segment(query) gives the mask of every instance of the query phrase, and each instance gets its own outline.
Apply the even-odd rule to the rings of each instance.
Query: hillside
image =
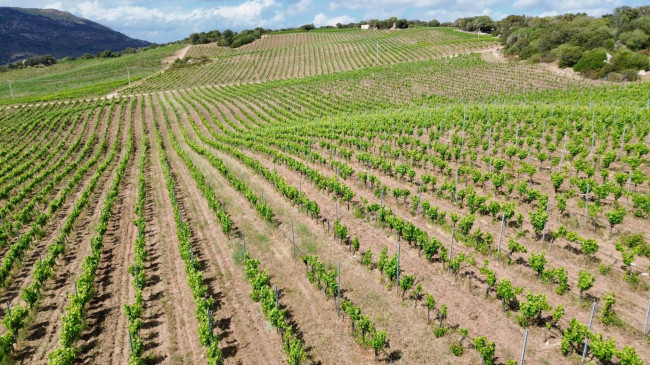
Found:
[[[0,37],[3,41],[3,45],[0,49],[0,64],[6,64],[29,57],[46,54],[50,54],[57,58],[62,58],[68,56],[78,57],[85,53],[94,53],[109,49],[113,51],[119,51],[129,47],[137,48],[147,46],[148,42],[131,38],[100,24],[73,15],[69,13],[51,9],[31,9],[0,7]]]
[[[116,57],[63,61],[49,67],[14,69],[0,74],[0,104],[12,104],[0,108],[0,304],[0,364],[350,364],[567,364],[607,365],[643,365],[650,357],[647,330],[650,284],[650,82],[617,83],[561,74],[539,64],[500,57],[495,38],[444,28],[419,28],[398,31],[342,29],[270,34],[242,47],[166,45]]]

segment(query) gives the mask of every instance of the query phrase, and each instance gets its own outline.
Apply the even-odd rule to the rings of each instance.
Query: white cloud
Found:
[[[49,3],[43,6],[44,9],[50,9],[65,10],[64,7],[63,3],[60,1],[57,2]]]
[[[542,10],[542,14],[539,14],[540,16],[553,15],[570,12],[586,12],[590,14],[593,13],[598,15],[611,11],[622,4],[622,0],[549,0],[545,1],[539,0],[517,0],[512,4],[515,8],[528,11],[535,10]]]
[[[338,23],[345,24],[355,22],[355,18],[346,15],[329,18],[328,16],[323,13],[318,13],[314,18],[312,22],[316,27],[325,26],[334,26]]]
[[[301,0],[296,3],[292,4],[287,7],[286,13],[289,15],[293,15],[305,13],[313,9],[313,1],[311,0]]]
[[[181,6],[162,5],[158,7],[137,6],[126,0],[110,5],[98,0],[80,2],[65,10],[85,18],[113,27],[117,25],[121,31],[127,31],[130,36],[153,40],[171,40],[185,37],[191,33],[225,28],[240,29],[256,27],[278,27],[284,25],[285,15],[280,2],[273,0],[248,0],[235,5],[226,5],[208,8],[187,9]]]
[[[457,18],[484,14],[500,20],[504,15],[516,13],[531,15],[554,15],[570,12],[583,12],[596,17],[624,4],[634,6],[642,5],[641,0],[428,0],[195,0],[187,1],[167,0],[0,0],[0,6],[45,7],[67,11],[111,27],[133,37],[161,42],[180,39],[194,32],[228,28],[238,30],[260,26],[273,29],[297,26],[313,21],[317,25],[331,25],[375,18],[384,19],[393,16],[410,19],[452,21]]]

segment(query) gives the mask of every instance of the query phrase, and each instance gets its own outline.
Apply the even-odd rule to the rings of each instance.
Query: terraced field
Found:
[[[580,364],[583,354],[593,364],[642,364],[650,358],[650,346],[644,332],[648,302],[650,185],[647,155],[650,150],[649,85],[642,83],[615,85],[560,76],[527,63],[486,62],[477,54],[428,60],[409,47],[432,35],[431,30],[387,33],[336,32],[269,36],[239,50],[212,50],[210,45],[189,50],[218,57],[313,46],[323,38],[342,47],[372,45],[377,37],[405,47],[404,58],[379,65],[354,64],[322,74],[287,70],[287,64],[270,62],[263,80],[195,78],[189,68],[170,71],[134,87],[130,96],[6,107],[0,111],[0,297],[6,304],[0,336],[0,355],[5,363],[259,364],[486,363]],[[197,75],[214,67],[216,62],[193,69]],[[176,85],[165,74],[180,78]]]

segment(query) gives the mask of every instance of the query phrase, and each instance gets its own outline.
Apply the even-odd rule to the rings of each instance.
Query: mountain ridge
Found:
[[[56,58],[73,57],[78,57],[86,53],[97,53],[105,50],[120,51],[128,47],[137,48],[148,46],[150,42],[131,38],[106,26],[71,14],[67,12],[51,9],[22,8],[12,7],[0,7],[0,64],[7,64],[31,57],[50,54]]]

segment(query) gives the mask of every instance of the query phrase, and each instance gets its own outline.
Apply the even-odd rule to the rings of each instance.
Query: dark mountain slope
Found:
[[[29,57],[40,55],[50,54],[57,58],[62,58],[68,56],[78,57],[85,53],[94,53],[109,49],[113,51],[120,51],[128,47],[137,48],[147,46],[148,42],[131,38],[100,24],[73,15],[69,13],[51,9],[31,9],[0,7],[0,64],[6,64]]]

